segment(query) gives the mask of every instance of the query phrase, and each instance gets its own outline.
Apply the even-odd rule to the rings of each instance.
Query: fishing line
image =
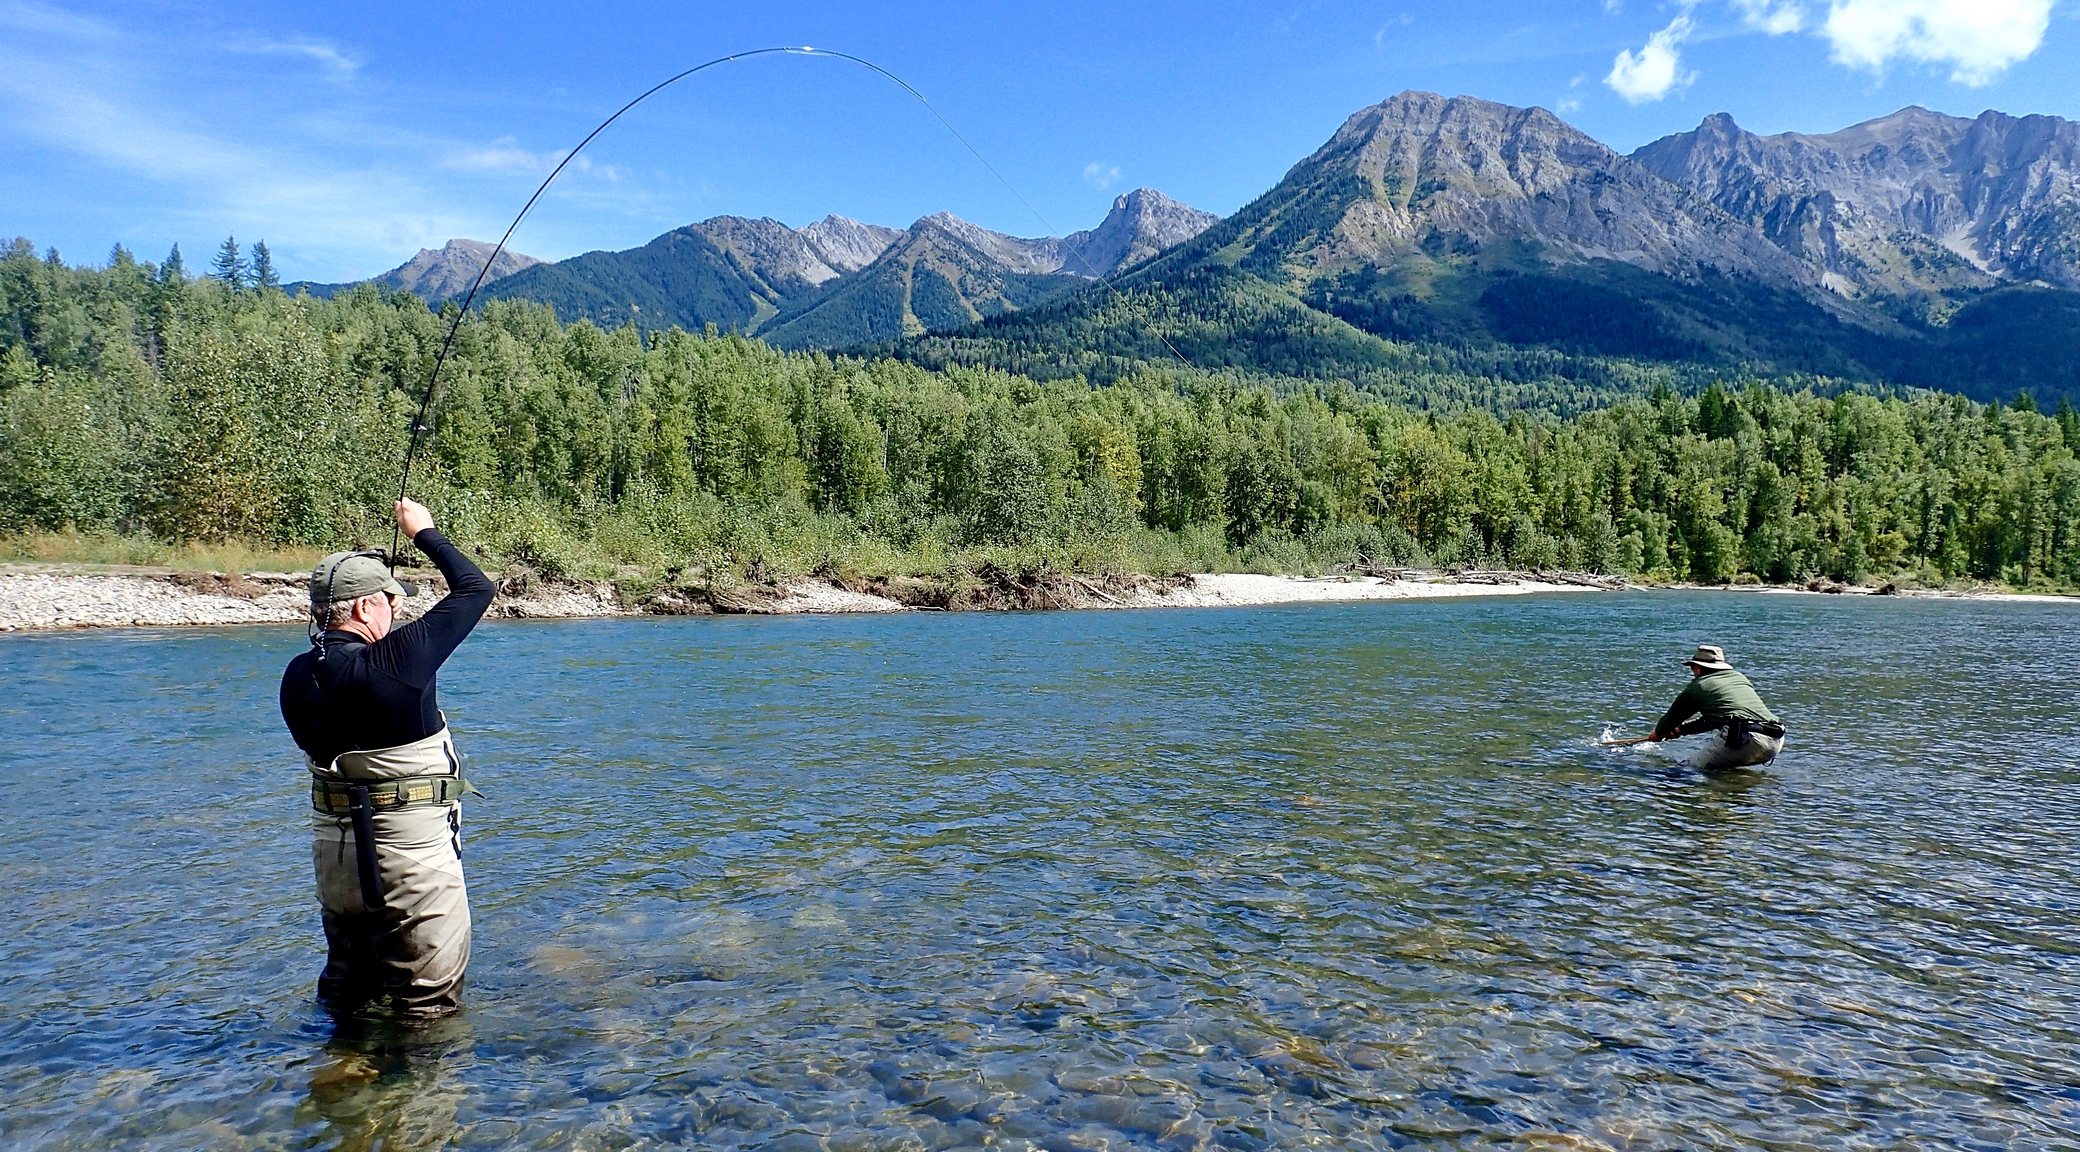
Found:
[[[498,256],[504,252],[508,241],[550,185],[592,140],[633,108],[661,90],[712,67],[754,57],[775,54],[826,57],[852,62],[884,77],[923,104],[936,120],[1037,218],[1048,236],[1056,233],[1044,216],[920,91],[880,65],[847,53],[804,46],[775,46],[733,53],[701,64],[666,78],[627,102],[587,134],[558,163],[526,201],[474,278],[444,337],[414,418],[400,480],[398,499],[404,500],[416,451],[426,427],[425,420],[440,376],[462,322]],[[1118,289],[1097,273],[1079,251],[1075,255],[1089,274],[1116,297]],[[1196,367],[1159,331],[1150,329],[1164,345],[1187,368]],[[393,571],[401,538],[401,526],[393,528],[393,544],[387,560]]]

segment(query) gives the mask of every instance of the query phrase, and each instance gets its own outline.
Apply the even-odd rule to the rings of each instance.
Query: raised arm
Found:
[[[446,578],[450,591],[419,619],[397,628],[376,645],[382,666],[393,675],[417,686],[426,683],[486,613],[495,595],[495,586],[465,554],[435,528],[425,507],[402,499],[396,504],[399,524]]]

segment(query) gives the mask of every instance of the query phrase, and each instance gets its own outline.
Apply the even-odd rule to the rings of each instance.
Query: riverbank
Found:
[[[541,580],[522,570],[502,578],[490,618],[560,619],[650,615],[878,613],[907,611],[1078,610],[1214,607],[1631,590],[1641,587],[1614,577],[1575,573],[1387,571],[1308,578],[1237,573],[1207,573],[1161,577],[1134,575],[1084,576],[1054,571],[1015,573],[985,563],[980,569],[935,576],[852,576],[833,572],[761,583],[695,584]],[[182,573],[110,566],[87,572],[60,565],[0,566],[0,632],[116,627],[155,627],[304,622],[307,578],[301,573]],[[1730,585],[1718,590],[1784,594],[1890,595],[2080,604],[2080,598],[1993,591],[1937,591],[1816,583],[1804,586]],[[411,619],[432,605],[444,589],[438,573],[404,573],[421,584],[422,593],[406,602],[401,615]]]
[[[1605,577],[1506,573],[1422,573],[1305,578],[1244,574],[1200,574],[1159,577],[1128,575],[1085,576],[1049,571],[1014,573],[986,564],[977,571],[935,576],[851,577],[834,572],[767,583],[623,585],[612,582],[547,582],[523,573],[503,578],[491,618],[548,619],[648,615],[875,613],[923,610],[968,611],[1209,607],[1435,597],[1487,596],[1623,588],[1624,582]],[[307,579],[298,573],[176,573],[144,569],[79,571],[56,566],[0,566],[0,632],[110,627],[149,627],[303,622]],[[437,573],[405,573],[422,584],[422,594],[407,601],[402,614],[408,619],[430,607],[444,589]]]

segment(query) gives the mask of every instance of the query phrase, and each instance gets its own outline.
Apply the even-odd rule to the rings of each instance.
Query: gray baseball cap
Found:
[[[311,605],[314,611],[321,611],[333,604],[345,603],[377,592],[386,592],[403,597],[416,595],[415,585],[397,580],[384,562],[380,552],[343,552],[328,554],[313,569],[309,587]]]

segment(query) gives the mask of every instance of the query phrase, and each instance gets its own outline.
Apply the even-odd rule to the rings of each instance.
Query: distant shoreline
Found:
[[[1135,576],[1085,577],[1060,573],[1014,575],[986,566],[983,572],[948,578],[810,576],[767,584],[661,588],[631,594],[611,582],[505,582],[489,616],[510,619],[558,619],[721,614],[779,615],[884,613],[923,610],[1083,610],[1224,607],[1527,595],[1536,593],[1653,590],[1614,578],[1571,574],[1479,572],[1295,577],[1229,573],[1156,578]],[[70,572],[59,566],[0,566],[0,632],[303,623],[306,619],[305,577],[287,573],[222,574],[139,571]],[[1899,596],[2080,605],[2080,597],[2004,592],[1902,590]],[[1762,585],[1670,585],[1666,588],[1782,594],[1880,594],[1872,588],[1836,585],[1820,588]],[[407,602],[404,616],[415,616],[436,600],[437,586]]]

